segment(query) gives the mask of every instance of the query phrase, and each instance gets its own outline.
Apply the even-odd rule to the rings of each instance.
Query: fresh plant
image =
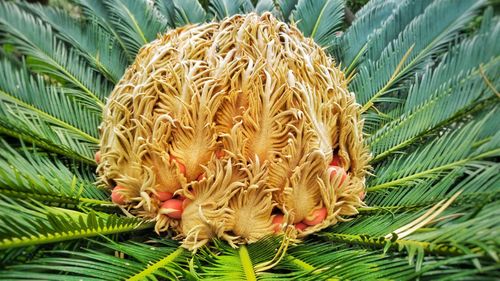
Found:
[[[0,2],[0,233],[1,278],[7,280],[169,280],[173,279],[268,280],[345,280],[414,280],[494,280],[499,275],[500,213],[498,207],[500,187],[500,126],[498,120],[500,73],[500,23],[489,2],[482,0],[390,1],[372,0],[357,12],[351,25],[343,31],[344,0],[261,0],[255,4],[247,0],[213,0],[206,8],[194,0],[73,0],[78,11],[69,15],[66,11],[22,2]],[[189,24],[222,20],[235,14],[267,11],[283,21],[293,24],[330,54],[349,81],[348,88],[354,93],[364,121],[364,143],[372,153],[370,174],[366,180],[365,204],[344,221],[310,235],[301,243],[295,244],[283,235],[267,236],[254,243],[233,248],[225,241],[215,240],[193,253],[183,248],[170,231],[157,236],[154,223],[126,214],[112,202],[110,189],[96,183],[96,160],[103,160],[105,155],[94,155],[99,149],[99,126],[107,98],[141,48],[168,30]],[[344,172],[335,167],[335,174],[339,180]],[[115,201],[125,200],[115,191]]]

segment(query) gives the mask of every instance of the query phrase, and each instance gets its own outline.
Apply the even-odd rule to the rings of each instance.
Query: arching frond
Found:
[[[281,16],[280,18],[285,21],[289,21],[290,17],[292,13],[296,8],[296,7],[298,0],[277,0],[275,3],[277,4],[277,8],[279,11]]]
[[[299,0],[297,4],[296,9],[293,13],[292,16],[293,21],[297,23],[297,27],[302,31],[305,36],[313,38],[315,42],[326,48],[330,47],[335,36],[335,33],[341,25],[343,20],[344,5],[344,1],[338,0],[323,0],[319,1],[305,0]]]
[[[289,278],[289,274],[269,274],[262,271],[263,267],[273,263],[274,261],[279,262],[280,255],[283,254],[282,249],[283,245],[279,237],[266,237],[255,243],[247,246],[243,245],[236,249],[232,248],[223,242],[219,241],[215,242],[215,248],[207,247],[202,248],[199,253],[195,256],[194,272],[198,278],[210,280],[264,280],[271,277],[275,280],[286,277]]]
[[[10,2],[2,2],[0,5],[0,33],[3,37],[1,42],[4,44],[11,44],[17,48],[23,55],[27,56],[27,62],[31,69],[37,72],[45,74],[71,89],[71,94],[81,102],[85,106],[98,111],[104,106],[103,99],[110,92],[112,85],[106,82],[104,77],[94,71],[75,50],[69,48],[56,38],[51,28],[38,19],[17,7],[17,5]]]
[[[254,9],[253,5],[250,0],[214,0],[210,2],[210,12],[214,15],[216,19],[221,20],[227,17],[237,14],[242,13],[246,13],[250,12]]]
[[[12,198],[31,198],[47,204],[56,205],[71,205],[75,206],[81,203],[87,203],[112,204],[107,200],[108,193],[92,184],[95,179],[76,170],[71,170],[65,166],[62,162],[42,155],[36,150],[29,152],[26,147],[21,147],[19,152],[14,149],[2,140],[0,144],[0,148],[2,152],[0,156],[0,165],[2,169],[0,172],[0,194],[7,195]]]
[[[122,38],[129,53],[135,56],[138,52],[141,46],[155,39],[159,33],[162,33],[166,30],[167,24],[163,17],[160,17],[156,9],[145,0],[105,0],[104,4],[108,10],[109,20],[118,35]]]
[[[15,69],[9,61],[0,60],[0,116],[2,116],[1,126],[5,128],[7,134],[38,144],[42,142],[45,149],[73,158],[86,161],[93,164],[93,154],[97,147],[97,127],[99,123],[99,116],[95,113],[80,105],[72,98],[54,87],[47,86],[42,77],[34,77],[29,75],[25,69]]]
[[[24,246],[44,244],[89,237],[113,234],[133,231],[151,227],[154,225],[135,218],[126,218],[92,211],[88,213],[84,213],[60,208],[46,206],[40,203],[10,199],[2,195],[0,198],[0,249],[4,249]]]
[[[186,25],[204,22],[207,18],[207,14],[201,5],[197,0],[155,0],[155,4],[158,10],[167,20],[169,26],[174,28]]]
[[[390,212],[395,212],[418,209],[424,206],[432,205],[443,199],[448,198],[457,192],[461,191],[461,195],[455,200],[454,205],[469,206],[482,202],[487,203],[495,198],[498,191],[496,184],[500,179],[498,173],[499,166],[493,165],[488,167],[482,168],[467,175],[464,174],[465,168],[456,169],[438,181],[423,182],[416,185],[409,189],[402,188],[385,193],[377,194],[370,194],[367,199],[368,207],[360,210],[364,213],[382,210]]]
[[[425,9],[424,13],[413,20],[384,50],[379,58],[361,65],[357,76],[351,84],[351,89],[356,92],[358,102],[364,105],[365,110],[369,108],[376,102],[378,98],[394,90],[394,87],[407,78],[414,76],[415,71],[422,68],[432,56],[443,51],[448,43],[455,38],[456,34],[475,16],[479,9],[484,5],[484,1],[471,0],[458,2],[448,1],[435,1]]]
[[[103,28],[110,34],[120,47],[120,51],[123,51],[125,57],[128,63],[132,62],[135,54],[129,52],[129,48],[124,40],[120,36],[111,22],[109,14],[102,0],[71,0],[77,5],[81,8],[83,14],[85,19],[92,24],[96,23]]]
[[[370,1],[361,9],[356,14],[356,18],[351,25],[342,36],[339,43],[335,45],[333,51],[341,60],[348,72],[353,69],[357,62],[365,53],[372,38],[387,21],[391,21],[393,17],[392,15],[397,11],[398,7],[401,2],[397,1]]]
[[[255,7],[255,12],[259,14],[261,14],[265,12],[270,12],[276,17],[280,17],[281,15],[279,11],[279,6],[275,5],[275,4],[274,0],[262,0],[258,1]]]
[[[437,178],[445,172],[450,171],[456,168],[468,166],[471,169],[491,165],[491,163],[481,161],[490,157],[498,156],[500,151],[499,144],[490,139],[482,140],[477,138],[482,125],[486,120],[485,119],[478,121],[471,121],[466,125],[451,132],[445,133],[426,145],[419,148],[407,155],[402,155],[384,163],[376,167],[376,172],[377,176],[368,181],[368,191],[371,192],[394,188],[402,186],[410,187],[423,179],[431,180],[429,179]],[[478,152],[477,143],[485,143],[481,146],[491,145],[487,149]],[[494,118],[491,114],[487,118]]]
[[[56,36],[67,42],[78,49],[81,55],[85,57],[93,67],[107,77],[111,82],[116,83],[121,77],[125,71],[126,63],[124,56],[120,50],[119,46],[114,42],[112,37],[106,32],[104,28],[100,26],[95,22],[91,21],[83,26],[75,19],[68,15],[66,11],[59,9],[51,8],[47,8],[40,5],[23,5],[23,8],[38,16],[41,20],[50,24],[53,29],[57,31]]]
[[[370,64],[379,59],[383,52],[391,42],[397,39],[400,35],[416,18],[421,16],[429,5],[436,1],[430,0],[415,1],[411,0],[406,0],[404,1],[398,1],[393,11],[373,34],[367,39],[366,43],[365,52],[362,48],[360,53],[356,54],[359,58],[360,66]],[[359,17],[360,19],[369,14],[367,10],[361,9]],[[371,6],[378,6],[377,2],[384,3],[387,1],[372,1],[374,2]],[[373,10],[373,12],[378,12],[383,13],[383,10]],[[349,69],[352,71],[354,66],[349,65]],[[346,41],[346,44],[351,44],[354,42]]]
[[[483,79],[487,77],[495,85],[499,83],[500,55],[500,24],[489,26],[487,31],[463,42],[447,54],[435,69],[428,68],[423,74],[422,80],[411,87],[402,114],[373,133],[367,140],[377,161],[415,142],[418,136],[428,134],[437,127],[444,125],[451,120],[456,120],[458,116],[470,115],[470,109],[481,103],[487,105],[492,102],[486,102],[488,98],[496,99],[495,95]]]
[[[87,249],[83,251],[54,251],[48,256],[37,259],[29,263],[10,266],[2,272],[2,276],[13,280],[26,279],[77,280],[153,280],[160,278],[173,280],[182,275],[183,271],[180,266],[186,266],[187,251],[181,248],[174,242],[166,240],[159,241],[157,240],[146,243],[130,242],[118,243],[109,240],[105,243],[95,243],[91,246],[104,247],[105,253]]]

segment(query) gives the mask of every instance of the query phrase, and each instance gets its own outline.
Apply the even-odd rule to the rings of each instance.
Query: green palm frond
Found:
[[[333,245],[330,243],[325,243],[309,241],[309,243],[292,248],[288,251],[289,255],[283,264],[278,265],[278,268],[286,268],[302,273],[299,280],[383,280],[394,279],[403,280],[406,275],[412,274],[414,270],[404,258],[396,256],[391,257],[380,252],[375,252],[359,248],[347,248],[345,244]]]
[[[191,268],[191,272],[198,278],[204,280],[273,280],[288,279],[292,277],[297,277],[302,274],[296,274],[292,272],[274,273],[270,273],[265,271],[270,264],[281,262],[280,258],[286,245],[278,236],[266,237],[255,243],[246,246],[242,246],[237,249],[232,248],[224,242],[219,241],[215,241],[214,246],[201,248],[199,253],[195,256]]]
[[[484,81],[485,77],[494,84],[498,83],[500,64],[500,25],[497,24],[488,29],[488,33],[480,34],[463,42],[447,54],[435,69],[429,69],[424,73],[421,81],[410,88],[408,98],[403,106],[402,114],[373,133],[367,140],[370,145],[376,161],[415,142],[420,136],[431,133],[434,128],[445,125],[450,121],[470,114],[472,108],[480,104],[485,105],[491,104],[491,100],[496,98],[490,87]],[[431,113],[434,118],[428,118]]]
[[[81,104],[98,112],[104,106],[103,99],[111,90],[112,84],[106,83],[105,78],[85,63],[85,59],[78,54],[74,49],[69,48],[56,38],[51,28],[40,20],[29,14],[10,2],[2,2],[0,5],[0,24],[2,27],[0,31],[3,36],[2,44],[11,44],[17,48],[21,53],[27,57],[26,61],[32,70],[47,75],[68,87],[67,91],[81,102]]]
[[[167,19],[169,26],[173,27],[177,27],[189,24],[202,23],[208,18],[206,12],[198,1],[194,0],[181,1],[177,0],[155,0],[156,7],[161,14]]]
[[[0,64],[0,113],[2,117],[2,127],[7,128],[17,127],[23,128],[25,134],[21,133],[20,137],[26,141],[35,138],[49,145],[46,149],[54,147],[53,151],[58,153],[63,149],[63,155],[93,163],[93,155],[98,142],[96,129],[99,123],[100,116],[79,104],[61,90],[48,86],[40,76],[36,77],[30,76],[25,68],[17,69],[8,61],[2,60]],[[55,108],[54,104],[60,105]]]
[[[280,13],[281,17],[284,21],[288,21],[289,20],[292,13],[295,9],[298,2],[298,0],[276,0],[275,3],[276,3],[276,7]]]
[[[431,180],[437,178],[444,173],[458,168],[467,166],[470,169],[476,169],[494,164],[486,159],[499,156],[500,150],[500,143],[496,143],[494,139],[489,138],[485,139],[479,139],[477,138],[482,126],[486,121],[486,119],[478,121],[474,120],[463,126],[451,132],[444,133],[426,145],[418,148],[409,154],[396,157],[389,161],[377,166],[375,172],[378,177],[373,177],[368,181],[367,188],[369,192],[391,189],[402,186],[409,188],[424,179]],[[479,150],[481,146],[487,146],[489,149]],[[494,114],[490,114],[487,118],[494,118]]]
[[[325,0],[319,1],[303,0],[299,0],[297,4],[296,9],[292,14],[293,21],[297,22],[297,27],[302,31],[305,36],[313,38],[318,44],[327,48],[329,47],[336,36],[335,33],[341,25],[343,20],[344,1],[338,0]]]
[[[122,53],[117,49],[119,48],[108,33],[100,26],[94,22],[90,22],[82,27],[76,19],[69,16],[64,10],[53,8],[47,8],[40,5],[23,5],[23,8],[38,16],[42,20],[50,24],[53,29],[57,31],[57,36],[78,49],[81,55],[85,57],[93,67],[106,76],[112,83],[116,83],[120,79],[124,72],[127,64]]]
[[[37,259],[28,264],[9,266],[3,274],[4,278],[17,280],[22,279],[43,279],[50,278],[50,280],[145,280],[155,280],[159,278],[171,279],[183,272],[179,266],[186,265],[187,251],[179,247],[176,243],[165,240],[160,241],[156,240],[149,244],[133,242],[118,243],[108,240],[106,244],[94,242],[94,245],[108,250],[104,253],[91,250],[81,251],[53,251],[50,256]],[[116,256],[115,252],[125,257]]]
[[[279,18],[281,15],[279,11],[279,5],[278,8],[275,4],[274,0],[260,0],[255,7],[255,12],[259,14],[261,14],[265,12],[271,12],[274,16]]]
[[[0,165],[2,169],[0,172],[0,194],[7,195],[12,198],[32,198],[44,203],[53,205],[76,206],[81,203],[103,204],[112,205],[108,200],[108,193],[92,184],[95,179],[94,175],[87,174],[75,168],[72,170],[59,161],[46,156],[28,151],[26,147],[20,148],[21,152],[16,150],[3,141],[0,144],[3,153],[0,156]]]
[[[413,72],[424,67],[429,58],[443,51],[449,42],[454,39],[456,34],[473,18],[485,2],[472,0],[459,2],[449,1],[438,1],[431,4],[425,9],[423,14],[415,18],[384,50],[379,59],[369,61],[358,68],[358,74],[351,84],[351,89],[357,93],[357,101],[364,105],[365,110],[378,102],[378,98],[396,90],[399,83],[414,75]]]
[[[109,21],[120,37],[122,38],[129,53],[134,55],[137,54],[141,46],[155,39],[158,34],[166,31],[167,23],[164,17],[160,17],[158,11],[145,0],[105,0],[104,4],[108,12]]]
[[[383,52],[391,42],[398,38],[399,35],[418,17],[422,15],[428,6],[434,2],[433,0],[427,0],[417,1],[407,0],[405,1],[398,1],[391,12],[391,14],[381,23],[380,28],[376,29],[372,35],[365,40],[362,41],[364,47],[355,56],[357,59],[353,61],[353,63],[346,64],[348,71],[352,71],[357,63],[364,64],[370,64],[379,59]],[[364,16],[379,17],[378,13],[386,14],[386,12],[382,7],[379,9],[361,9],[356,16],[361,22]],[[386,1],[370,1],[368,8],[371,6],[375,7],[388,2]],[[352,43],[354,42],[346,39],[345,43]]]
[[[364,53],[368,47],[368,44],[372,42],[372,38],[376,35],[383,26],[386,21],[390,21],[394,18],[393,14],[396,10],[398,6],[399,1],[370,1],[356,13],[356,18],[351,25],[342,36],[339,43],[334,46],[334,50],[332,50],[341,60],[344,64],[344,67],[349,67],[348,71],[353,69],[356,63]],[[349,41],[350,45],[347,44]]]
[[[487,203],[494,199],[497,195],[498,189],[495,185],[500,179],[498,173],[499,165],[492,165],[492,166],[481,168],[473,172],[469,172],[469,175],[464,175],[465,168],[456,169],[438,181],[423,182],[416,185],[409,189],[402,188],[395,191],[391,192],[391,196],[377,196],[373,195],[368,198],[369,207],[360,210],[363,212],[371,212],[381,210],[385,210],[391,212],[395,212],[409,210],[417,210],[424,206],[430,206],[443,199],[448,198],[452,195],[460,191],[462,192],[461,196],[456,199],[454,204],[460,204],[461,206],[474,205],[480,202]]]
[[[90,237],[135,231],[146,228],[150,228],[154,225],[135,218],[126,218],[108,214],[93,211],[86,213],[55,207],[51,207],[32,201],[18,200],[10,199],[2,195],[0,198],[0,219],[1,223],[0,232],[0,249],[29,246]]]
[[[486,214],[495,214],[493,207],[500,194],[500,165],[493,164],[464,176],[465,168],[457,169],[437,182],[428,181],[417,184],[410,189],[402,188],[380,193],[369,194],[367,202],[371,206],[360,210],[360,215],[353,221],[335,226],[332,231],[320,235],[335,241],[382,248],[386,250],[391,247],[399,251],[406,250],[411,255],[417,251],[421,252],[421,260],[423,253],[432,253],[442,255],[453,255],[473,254],[474,258],[487,256],[497,261],[495,240],[489,235],[496,235],[500,221],[496,215],[486,219]],[[418,220],[425,211],[435,205],[441,200],[449,198],[458,192],[462,192],[445,212],[441,219],[435,219],[435,225],[415,232],[404,239],[399,239],[395,236],[390,238],[386,236],[401,227]],[[436,237],[435,241],[429,237]]]
[[[117,32],[110,20],[110,17],[102,0],[72,0],[77,5],[81,8],[83,15],[91,25],[97,24],[106,30],[108,34],[110,34],[120,47],[120,51],[123,51],[124,55],[130,64],[133,60],[135,53],[130,53],[125,42]]]
[[[210,2],[210,10],[216,19],[220,20],[233,15],[241,13],[247,13],[253,11],[254,7],[250,0],[214,0]]]

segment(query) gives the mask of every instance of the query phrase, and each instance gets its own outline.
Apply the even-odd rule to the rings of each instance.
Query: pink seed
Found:
[[[366,192],[363,192],[363,191],[359,193],[359,197],[362,202],[365,198],[366,194]]]
[[[216,158],[220,159],[224,157],[225,156],[225,152],[221,149],[220,150],[216,150],[215,152]]]
[[[170,192],[158,191],[157,194],[158,199],[161,201],[165,201],[171,199],[173,196],[174,195]]]
[[[100,151],[97,151],[95,154],[95,160],[97,164],[99,164],[101,160],[101,155]]]
[[[126,199],[125,197],[120,191],[126,189],[122,186],[118,185],[112,190],[111,198],[114,204],[122,205],[125,204]]]
[[[280,214],[276,215],[275,215],[272,221],[272,222],[274,226],[274,232],[277,233],[281,232],[281,225],[283,222],[284,216]]]
[[[306,224],[310,226],[316,225],[324,221],[327,215],[327,209],[323,207],[324,208],[320,208],[313,211],[312,214],[302,221]]]
[[[166,201],[162,203],[161,209],[164,209],[168,211],[167,216],[174,219],[181,219],[182,215],[183,208],[182,207],[182,200],[175,199],[171,199]]]
[[[171,161],[175,161],[177,163],[179,170],[181,174],[186,175],[186,169],[185,165],[180,162],[172,155],[170,155]]]
[[[305,223],[301,222],[300,222],[296,224],[295,227],[297,230],[304,231],[305,228],[307,228],[307,225]]]

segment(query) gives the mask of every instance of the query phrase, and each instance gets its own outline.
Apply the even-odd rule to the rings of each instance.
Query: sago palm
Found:
[[[356,13],[354,22],[345,28],[343,0],[215,0],[201,3],[195,0],[74,0],[77,13],[16,1],[0,2],[0,238],[1,280],[169,280],[173,279],[262,280],[367,280],[390,279],[495,280],[500,273],[499,255],[500,130],[498,112],[500,73],[500,24],[492,6],[485,0],[371,1]],[[271,64],[273,53],[256,53],[256,62],[229,56],[226,48],[238,48],[239,44],[216,45],[220,42],[242,42],[243,33],[271,36],[275,29],[285,34],[248,48],[264,50],[274,43],[290,48],[286,58],[295,62],[308,58],[304,51],[286,40],[295,40],[322,58],[292,70]],[[127,87],[135,88],[138,79],[146,81],[149,66],[169,77],[146,89],[162,94],[151,105],[127,100]],[[203,63],[175,62],[175,55],[161,53],[161,47],[185,45],[194,50],[203,49],[203,61],[224,67],[206,77]],[[169,93],[193,85],[191,73],[205,86],[209,79],[220,79],[227,86],[214,84],[217,94],[207,91],[186,99]],[[259,146],[260,114],[267,109],[272,116],[267,133],[276,135],[266,151]],[[219,112],[241,110],[231,105],[232,93],[248,84],[251,99],[245,102],[244,113],[227,116]],[[188,203],[180,223],[170,207],[161,208],[174,195]],[[143,141],[155,133],[158,139],[171,138],[168,149]],[[211,51],[199,37],[220,32]],[[316,121],[338,123],[340,136]],[[211,231],[193,231],[202,216]],[[310,222],[311,213],[324,209],[323,221]],[[244,71],[255,68],[260,71],[249,84]],[[253,34],[245,19],[265,28]],[[133,158],[139,157],[144,169],[136,173]],[[308,67],[317,73],[314,80],[302,75]],[[133,110],[135,115],[133,131],[126,125]],[[194,138],[199,131],[210,131],[209,138]],[[176,105],[176,109],[157,101],[163,98]],[[284,223],[273,225],[272,219],[280,216]],[[290,154],[267,153],[275,148]],[[211,190],[201,201],[200,191]],[[169,114],[154,115],[164,107]],[[332,79],[335,89],[324,86]],[[208,206],[217,206],[209,216]],[[335,143],[324,141],[334,135]],[[329,130],[325,139],[320,131]]]

